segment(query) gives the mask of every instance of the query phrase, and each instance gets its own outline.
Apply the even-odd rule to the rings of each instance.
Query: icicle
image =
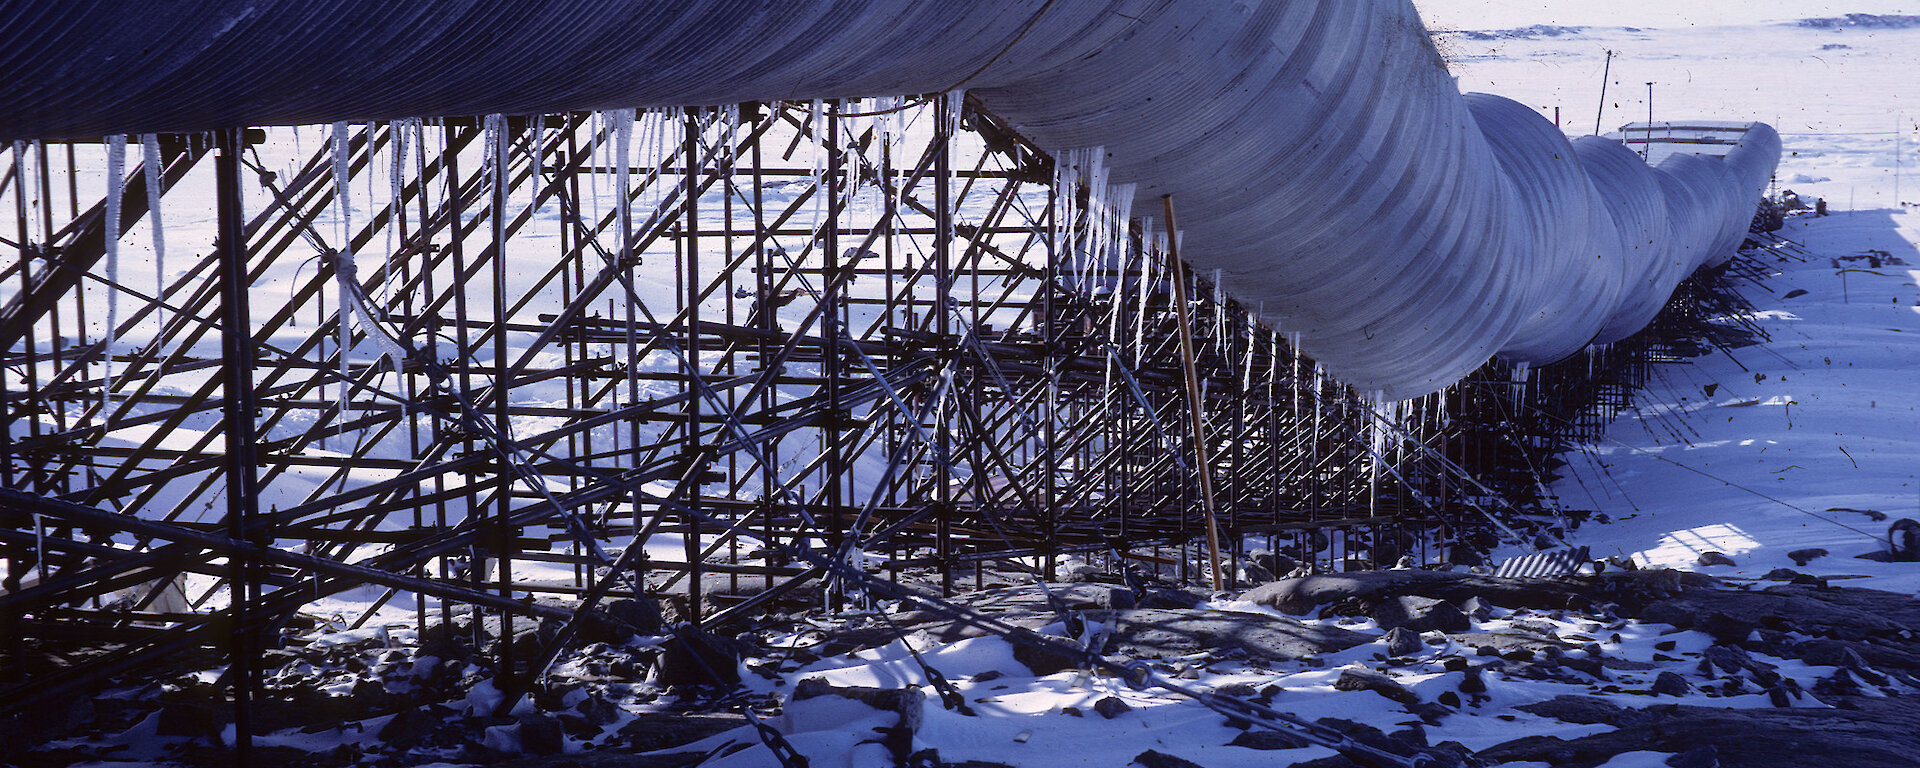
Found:
[[[965,105],[965,90],[954,90],[944,93],[947,108],[945,124],[941,127],[947,136],[954,136],[959,134],[962,113]]]
[[[588,205],[583,205],[586,221],[581,223],[587,228],[587,236],[592,236],[593,228],[598,226],[602,210],[600,204],[600,183],[602,158],[603,152],[601,148],[606,136],[605,115],[601,112],[594,112],[591,118],[589,128],[590,134],[593,138],[588,147],[589,157],[588,167],[591,171],[586,174],[588,182]]]
[[[530,172],[530,182],[528,186],[528,211],[530,216],[538,214],[540,190],[544,187],[543,179],[544,169],[542,162],[542,154],[545,141],[545,114],[535,114],[531,119],[529,144]]]
[[[399,225],[405,204],[404,195],[404,175],[408,133],[419,125],[411,118],[390,123],[392,158],[389,178],[390,212],[386,252],[389,256],[382,261],[382,301],[380,308],[383,314],[391,303],[392,290],[391,270],[395,248],[395,240],[398,236]]]
[[[628,250],[632,241],[632,198],[630,193],[631,151],[636,114],[634,109],[620,109],[608,113],[608,119],[613,121],[614,141],[614,159],[617,218],[620,231],[616,251],[622,260],[628,260],[631,255]]]
[[[349,388],[346,383],[350,374],[348,352],[351,346],[350,306],[352,299],[348,282],[353,280],[350,211],[350,141],[347,122],[334,122],[331,127],[332,168],[338,229],[338,245],[333,256],[337,290],[337,351],[338,369],[341,381],[337,395],[337,406],[341,421],[345,420],[349,396]],[[329,448],[327,438],[323,432],[319,442],[322,450]]]
[[[162,192],[162,161],[156,134],[141,134],[143,165],[147,191],[151,241],[154,254],[155,278],[155,303],[161,303],[164,298],[166,277],[164,229],[161,204]],[[161,331],[156,331],[155,340],[156,344],[165,325],[166,318],[164,306],[158,306],[156,310],[156,322]]]
[[[1120,272],[1126,262],[1123,256],[1129,247],[1129,226],[1132,219],[1132,210],[1137,189],[1136,185],[1130,183],[1117,186],[1113,191],[1117,206],[1114,216],[1115,228],[1110,245],[1112,249],[1112,258],[1109,263],[1113,266],[1114,276],[1113,290],[1119,290],[1121,283]]]
[[[103,359],[105,367],[102,386],[101,421],[104,425],[109,412],[113,382],[113,356],[117,333],[120,288],[119,263],[119,241],[121,236],[122,206],[125,180],[124,167],[126,152],[126,135],[114,135],[107,138],[108,149],[107,198],[105,202],[105,233],[108,309],[105,333],[103,340]]]
[[[1226,310],[1228,298],[1224,290],[1222,281],[1223,269],[1216,268],[1211,271],[1212,290],[1214,303],[1215,331],[1215,337],[1224,351],[1227,342],[1226,321]]]
[[[812,165],[811,176],[814,182],[812,236],[817,244],[824,219],[824,201],[827,193],[824,160],[826,133],[824,119],[824,101],[815,98],[810,104],[810,113],[808,129],[812,133],[811,152]],[[832,266],[832,256],[821,254],[823,266]]]

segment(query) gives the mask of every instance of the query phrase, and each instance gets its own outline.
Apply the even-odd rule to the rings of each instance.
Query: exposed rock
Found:
[[[917,687],[895,688],[882,688],[834,685],[821,678],[806,678],[797,683],[791,699],[796,702],[819,697],[832,696],[860,702],[877,710],[896,714],[898,719],[893,726],[874,729],[882,732],[881,744],[891,752],[897,765],[906,765],[912,753],[913,740],[923,721],[926,697],[924,691]]]
[[[1309,742],[1293,734],[1262,728],[1246,730],[1234,738],[1228,745],[1260,750],[1279,750],[1305,748],[1313,745]]]
[[[1188,609],[1198,607],[1207,601],[1206,597],[1186,590],[1167,588],[1150,589],[1138,601],[1137,606],[1141,608],[1168,609]]]
[[[1345,668],[1334,684],[1335,690],[1346,691],[1369,690],[1403,705],[1410,705],[1420,702],[1419,696],[1399,683],[1379,672],[1359,667]]]
[[[1693,628],[1709,622],[1715,612],[1764,628],[1792,629],[1803,634],[1847,640],[1894,636],[1920,628],[1920,602],[1907,595],[1863,589],[1829,590],[1784,584],[1757,591],[1699,589],[1650,604],[1639,614],[1643,620],[1666,623],[1682,628]]]
[[[1470,694],[1478,694],[1485,693],[1488,689],[1479,667],[1470,667],[1463,671],[1463,677],[1458,686],[1460,692]]]
[[[1920,734],[1911,724],[1920,720],[1920,700],[1898,697],[1849,699],[1845,709],[1792,708],[1735,710],[1688,706],[1657,706],[1628,713],[1630,727],[1571,740],[1537,736],[1504,743],[1479,753],[1490,763],[1530,760],[1554,765],[1597,764],[1624,751],[1654,751],[1691,754],[1711,745],[1720,764],[1745,768],[1804,768],[1815,755],[1854,768],[1912,767],[1914,754],[1920,754]]]
[[[1450,571],[1409,570],[1324,574],[1282,580],[1247,591],[1241,598],[1297,615],[1306,614],[1323,605],[1353,600],[1369,608],[1388,596],[1412,595],[1458,603],[1476,597],[1502,607],[1556,609],[1606,602],[1617,603],[1630,611],[1689,589],[1713,584],[1711,577],[1679,571],[1653,570],[1611,572],[1595,576],[1576,576],[1553,579],[1507,579]]]
[[[1657,675],[1651,689],[1656,694],[1660,695],[1683,696],[1692,692],[1692,687],[1683,676],[1671,671],[1663,671]]]
[[[1756,622],[1741,618],[1736,618],[1720,611],[1709,611],[1702,617],[1696,617],[1695,628],[1711,636],[1719,643],[1737,643],[1744,640],[1759,626]]]
[[[1250,552],[1248,558],[1252,564],[1276,576],[1289,574],[1299,567],[1299,561],[1285,554],[1269,552],[1264,550],[1258,550]]]
[[[1778,581],[1791,581],[1806,574],[1787,568],[1774,568],[1759,578],[1763,580]]]
[[[1823,548],[1805,548],[1789,551],[1787,554],[1789,558],[1793,559],[1798,566],[1805,567],[1811,560],[1826,556],[1831,553]]]
[[[1132,710],[1133,708],[1117,697],[1107,696],[1096,701],[1093,706],[1094,710],[1104,718],[1111,719]]]
[[[1706,745],[1677,754],[1667,759],[1664,763],[1673,768],[1720,768],[1721,764],[1719,760],[1717,748],[1711,745]]]
[[[1696,563],[1700,567],[1723,566],[1735,566],[1736,562],[1730,557],[1718,551],[1708,551],[1703,553],[1697,558]]]
[[[1606,700],[1595,697],[1575,695],[1561,695],[1549,700],[1516,706],[1517,710],[1576,724],[1602,724],[1619,725],[1624,709]]]
[[[1485,600],[1478,596],[1472,596],[1460,602],[1460,609],[1473,620],[1484,621],[1491,617],[1493,606]]]
[[[550,715],[536,710],[517,717],[521,747],[525,752],[536,755],[552,755],[562,753],[565,743],[565,739],[562,727],[558,720]]]
[[[1030,629],[1035,629],[1058,620],[1054,603],[1049,602],[1048,596],[1068,610],[1128,610],[1136,607],[1139,602],[1132,590],[1124,586],[1095,582],[1049,583],[1045,592],[1037,585],[1014,586],[955,595],[945,599],[953,604],[992,616],[1001,622]],[[901,630],[924,632],[935,640],[948,642],[987,635],[986,630],[929,610],[915,609],[892,615],[890,621],[869,626],[865,632],[838,632],[840,642],[827,655],[881,645],[898,637]],[[1205,602],[1205,598],[1192,595],[1193,604]]]
[[[1383,638],[1387,655],[1391,657],[1399,657],[1410,656],[1423,650],[1425,646],[1418,633],[1405,627],[1396,627],[1389,630]]]
[[[1011,646],[1014,660],[1025,666],[1033,676],[1044,676],[1075,668],[1079,660],[1067,655],[1021,643],[1016,643]]]
[[[740,683],[738,664],[745,651],[738,641],[709,633],[684,623],[675,627],[670,640],[666,643],[661,657],[658,681],[662,686],[716,686],[729,688]]]
[[[595,637],[583,626],[581,638],[583,642],[600,641],[618,645],[635,635],[644,636],[658,636],[664,631],[660,609],[652,600],[639,600],[624,598],[610,601],[601,606],[596,612],[605,623],[597,628],[606,637]]]
[[[659,751],[698,741],[718,733],[745,725],[746,721],[743,715],[732,712],[640,712],[618,731],[633,752]]]
[[[1135,756],[1131,763],[1143,766],[1145,768],[1205,768],[1198,764],[1172,755],[1149,749]]]
[[[1222,656],[1237,656],[1266,661],[1291,661],[1352,648],[1370,641],[1368,636],[1339,628],[1306,624],[1286,618],[1254,613],[1206,610],[1137,609],[1130,611],[1086,611],[1085,618],[1113,627],[1105,646],[1105,653],[1133,659],[1167,658],[1205,651]]]
[[[1404,628],[1417,633],[1426,631],[1463,632],[1471,629],[1471,620],[1455,606],[1442,600],[1413,596],[1398,596],[1382,600],[1374,606],[1370,614],[1383,629]]]
[[[793,701],[801,701],[826,696],[834,696],[860,702],[877,710],[894,713],[899,716],[898,726],[910,732],[917,732],[923,719],[926,697],[924,691],[918,687],[898,688],[886,688],[834,685],[821,678],[804,678],[797,683],[791,697]]]

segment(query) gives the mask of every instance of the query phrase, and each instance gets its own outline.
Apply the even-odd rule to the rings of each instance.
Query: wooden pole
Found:
[[[1180,348],[1192,433],[1195,464],[1205,515],[1211,585],[1216,591],[1224,588],[1220,564],[1220,539],[1207,442],[1205,437],[1201,385],[1197,370],[1186,288],[1186,271],[1179,252],[1178,229],[1171,195],[1163,195],[1162,199],[1166,222],[1171,279],[1179,328]]]

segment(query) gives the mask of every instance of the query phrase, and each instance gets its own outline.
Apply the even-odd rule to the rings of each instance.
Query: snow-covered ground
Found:
[[[1920,10],[1901,3],[1633,3],[1545,9],[1540,3],[1494,3],[1488,12],[1498,25],[1470,23],[1482,4],[1438,0],[1419,4],[1439,28],[1586,26],[1582,29],[1535,28],[1494,35],[1441,35],[1463,89],[1500,92],[1561,116],[1569,133],[1591,133],[1607,51],[1613,50],[1603,130],[1647,118],[1647,81],[1653,81],[1654,120],[1758,118],[1776,124],[1787,142],[1777,186],[1828,200],[1833,216],[1796,218],[1781,234],[1807,246],[1804,254],[1761,257],[1774,277],[1743,290],[1772,342],[1659,368],[1653,385],[1588,458],[1571,461],[1574,474],[1554,488],[1568,507],[1599,509],[1617,522],[1583,529],[1573,539],[1604,556],[1632,555],[1642,563],[1691,567],[1704,550],[1730,555],[1737,565],[1705,568],[1713,575],[1754,578],[1776,567],[1796,567],[1788,552],[1815,547],[1832,553],[1798,570],[1828,576],[1867,576],[1843,583],[1906,592],[1920,591],[1920,568],[1853,558],[1876,549],[1891,520],[1920,516],[1920,425],[1913,375],[1920,369],[1920,219],[1895,200],[1920,201],[1920,178],[1907,178],[1920,161],[1920,16],[1848,18],[1851,13],[1898,14]]]

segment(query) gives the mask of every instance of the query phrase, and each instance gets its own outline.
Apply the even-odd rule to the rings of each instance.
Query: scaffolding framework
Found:
[[[25,718],[40,697],[71,694],[191,648],[231,653],[236,703],[244,703],[255,654],[316,603],[351,589],[370,599],[341,623],[357,627],[401,606],[423,629],[465,605],[501,616],[500,675],[537,670],[554,647],[512,648],[513,622],[558,620],[610,595],[653,596],[676,618],[719,627],[783,603],[835,604],[845,585],[803,552],[893,578],[917,573],[950,592],[981,587],[985,565],[1014,563],[1052,575],[1063,557],[1133,564],[1192,581],[1209,575],[1183,548],[1205,534],[1185,387],[1198,386],[1220,524],[1236,563],[1258,542],[1325,570],[1466,558],[1488,532],[1527,533],[1561,524],[1543,487],[1567,447],[1596,438],[1657,362],[1679,356],[1704,321],[1679,312],[1633,340],[1530,373],[1495,365],[1435,396],[1381,404],[1333,380],[1199,276],[1168,269],[1165,231],[1113,203],[1098,149],[1048,156],[978,106],[939,94],[895,99],[351,124],[315,129],[140,137],[94,145],[14,143],[0,181],[14,218],[0,307],[0,554],[5,557],[0,715]],[[1199,382],[1181,374],[1172,279],[1188,280]],[[91,650],[73,663],[41,664],[49,652],[80,643]]]

